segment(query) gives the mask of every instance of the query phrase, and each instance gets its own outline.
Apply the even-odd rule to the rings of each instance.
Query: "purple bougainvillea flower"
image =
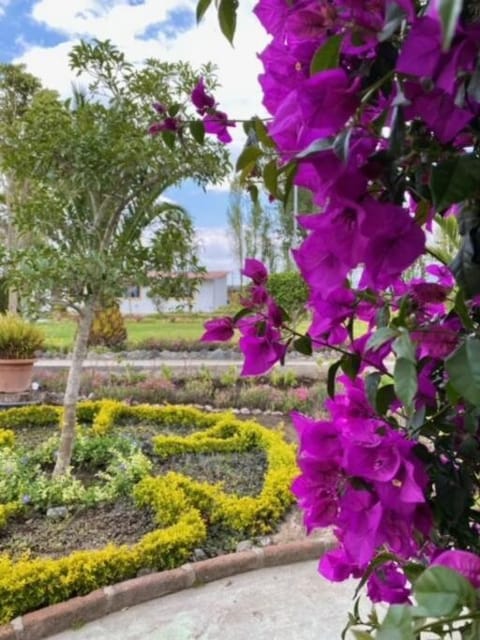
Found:
[[[259,56],[266,72],[259,76],[259,82],[263,90],[263,103],[270,113],[275,114],[280,105],[290,92],[309,76],[310,63],[316,48],[316,42],[312,41],[298,43],[296,46],[287,46],[283,40],[274,39]]]
[[[319,2],[316,0],[303,0],[296,6],[294,11],[290,11],[285,22],[285,31],[287,40],[294,42],[298,40],[312,40],[316,42],[318,47],[335,28],[338,15],[335,7],[333,3]]]
[[[372,602],[385,602],[391,604],[406,604],[410,603],[409,597],[410,593],[406,577],[398,565],[392,562],[388,562],[377,568],[371,575],[367,583],[367,588],[368,596]]]
[[[232,141],[232,138],[227,128],[236,126],[235,122],[229,120],[227,114],[221,111],[215,111],[204,116],[203,121],[205,132],[216,135],[219,140],[224,143],[228,143]]]
[[[472,111],[457,106],[453,97],[441,89],[435,88],[429,91],[424,90],[420,85],[412,82],[404,83],[405,94],[410,103],[405,109],[405,116],[408,120],[420,117],[437,136],[439,141],[446,144],[455,138],[469,123],[475,115]]]
[[[432,78],[442,55],[442,33],[440,21],[427,16],[419,19],[414,23],[406,40],[403,45],[397,61],[396,68],[399,72],[418,77],[425,77]]]
[[[343,581],[350,577],[359,578],[363,572],[347,554],[344,548],[340,547],[324,554],[319,563],[319,573],[329,580],[335,582]]]
[[[303,120],[310,127],[316,129],[319,138],[336,134],[353,114],[359,105],[358,84],[352,84],[349,78],[343,69],[330,69],[313,75],[301,85],[301,90],[298,91],[298,103]]]
[[[260,261],[256,259],[252,258],[247,258],[245,261],[244,266],[242,270],[242,274],[251,279],[257,285],[261,285],[265,284],[268,278],[268,273],[267,269],[264,264]]]
[[[480,556],[470,552],[461,550],[447,550],[440,554],[433,560],[432,565],[437,565],[444,566],[458,572],[469,581],[476,589],[480,589]]]
[[[267,372],[278,362],[284,358],[286,351],[286,346],[273,336],[267,328],[265,335],[256,336],[250,335],[245,335],[240,339],[239,344],[241,350],[244,356],[244,362],[241,374],[242,376],[261,375]]]
[[[415,223],[406,210],[398,206],[387,203],[382,203],[372,199],[363,205],[367,213],[361,232],[367,237],[371,239],[366,248],[364,256],[365,270],[362,278],[361,285],[375,288],[389,286],[400,276],[404,269],[411,265],[423,252],[425,247],[425,235],[422,229]]]
[[[207,93],[203,78],[201,78],[193,90],[191,95],[191,99],[198,112],[203,115],[210,109],[213,109],[215,106],[215,101],[214,97]]]
[[[290,6],[286,0],[259,0],[253,11],[267,32],[275,36],[283,32],[285,21],[290,10]]]
[[[162,103],[158,102],[154,102],[152,105],[153,109],[158,113],[162,115],[166,113],[167,109],[166,108]]]
[[[228,317],[224,317],[220,318],[216,318],[205,322],[204,326],[206,330],[201,339],[202,342],[220,341],[227,341],[231,339],[234,333],[234,326],[232,318]]]

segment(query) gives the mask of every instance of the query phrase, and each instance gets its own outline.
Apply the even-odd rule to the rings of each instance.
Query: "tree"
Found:
[[[21,122],[34,97],[41,89],[41,84],[39,80],[27,72],[24,65],[0,64],[0,167],[2,156],[2,149],[12,144],[21,126]],[[28,179],[16,180],[10,172],[3,170],[1,178],[3,197],[1,221],[5,249],[7,253],[14,252],[19,240],[14,221],[14,213],[12,209],[14,201],[19,199],[28,187]],[[8,290],[8,310],[12,313],[18,312],[18,294],[11,286]]]
[[[233,254],[237,262],[240,280],[240,288],[243,289],[243,278],[242,269],[245,256],[245,232],[246,234],[243,200],[244,199],[242,187],[235,180],[231,186],[229,201],[229,206],[227,210],[227,224],[233,250]]]
[[[246,197],[242,186],[234,180],[231,186],[229,205],[227,212],[227,222],[234,255],[239,266],[240,282],[241,287],[244,280],[241,271],[244,260],[246,255],[263,260],[269,267],[271,271],[275,271],[278,257],[278,245],[272,212],[258,200],[252,201]]]
[[[81,371],[95,309],[102,301],[119,297],[128,282],[155,265],[155,257],[142,241],[142,232],[162,215],[156,203],[166,188],[190,177],[201,185],[223,178],[228,170],[227,154],[215,143],[208,141],[200,146],[187,131],[178,142],[165,133],[163,143],[147,134],[153,115],[151,104],[157,100],[156,108],[168,110],[172,118],[187,117],[190,92],[201,74],[210,85],[215,85],[212,66],[208,65],[196,71],[184,63],[164,63],[151,58],[140,68],[133,67],[111,43],[96,41],[75,46],[70,55],[72,70],[89,74],[91,81],[86,93],[77,92],[65,103],[52,93],[41,93],[34,97],[13,145],[4,156],[8,169],[19,181],[29,177],[31,183],[27,196],[15,205],[15,221],[21,233],[35,232],[32,245],[16,252],[12,263],[15,268],[16,285],[23,290],[25,300],[38,306],[60,302],[78,313],[78,325],[64,399],[64,413],[61,442],[53,475],[64,474],[70,464],[75,434],[75,423]],[[167,234],[162,248],[166,257],[176,250]]]
[[[181,301],[187,301],[190,308],[205,269],[199,264],[195,231],[192,221],[186,210],[179,206],[164,202],[156,205],[157,214],[150,247],[152,270],[147,276],[145,284],[149,287],[149,296],[154,302],[156,308],[160,313],[164,301],[171,299]],[[165,251],[165,247],[170,247],[170,251]]]

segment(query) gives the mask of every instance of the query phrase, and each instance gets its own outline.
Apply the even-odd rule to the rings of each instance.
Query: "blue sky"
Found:
[[[199,26],[195,25],[194,13],[197,0],[0,0],[0,61],[5,62],[24,62],[31,73],[39,77],[46,86],[56,89],[63,95],[68,96],[73,78],[68,68],[67,56],[71,46],[81,38],[109,39],[122,49],[129,59],[140,63],[144,58],[153,57],[168,60],[187,60],[196,66],[209,61],[217,63],[221,88],[216,95],[222,107],[233,117],[246,118],[261,111],[261,97],[256,78],[261,69],[255,54],[265,46],[266,38],[251,11],[255,0],[244,0],[240,3],[238,29],[235,48],[231,47],[220,34],[213,10]],[[202,260],[209,269],[236,270],[226,230],[225,215],[228,204],[228,183],[207,190],[206,194],[194,184],[187,183],[180,188],[171,189],[167,195],[187,208],[195,221],[202,250]],[[234,157],[243,143],[242,133],[240,128],[231,148]]]

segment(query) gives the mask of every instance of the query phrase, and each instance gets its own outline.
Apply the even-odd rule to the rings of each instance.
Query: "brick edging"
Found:
[[[184,565],[179,568],[151,574],[98,589],[85,596],[76,597],[64,602],[46,607],[17,618],[6,625],[0,626],[0,640],[42,640],[52,635],[76,626],[93,621],[110,613],[194,586],[253,570],[277,566],[318,558],[327,550],[333,546],[334,541],[314,540],[305,540],[297,542],[270,546],[221,556]]]

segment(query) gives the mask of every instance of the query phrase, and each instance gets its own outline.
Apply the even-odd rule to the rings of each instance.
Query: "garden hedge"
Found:
[[[289,486],[297,472],[294,447],[286,443],[280,435],[252,421],[243,422],[230,413],[209,414],[190,407],[178,406],[130,406],[114,401],[80,402],[77,415],[79,423],[90,424],[92,437],[100,437],[125,422],[154,424],[167,431],[153,437],[154,450],[161,458],[185,452],[237,452],[261,447],[266,453],[267,465],[262,491],[255,497],[226,494],[220,486],[197,481],[178,473],[170,472],[164,476],[145,476],[134,488],[133,497],[138,507],[152,507],[158,528],[144,536],[133,546],[107,546],[102,550],[79,551],[61,558],[50,558],[27,556],[15,559],[0,553],[0,623],[5,623],[21,614],[80,595],[84,595],[98,588],[133,577],[143,568],[162,570],[177,567],[188,560],[194,548],[201,545],[207,534],[206,523],[222,523],[248,535],[264,534],[272,530],[293,500]],[[13,446],[12,432],[29,424],[47,428],[58,428],[62,410],[51,405],[5,410],[0,413],[0,434],[3,438],[3,446]],[[24,506],[10,503],[0,506],[0,527]],[[181,435],[186,429],[190,431],[185,437]]]

